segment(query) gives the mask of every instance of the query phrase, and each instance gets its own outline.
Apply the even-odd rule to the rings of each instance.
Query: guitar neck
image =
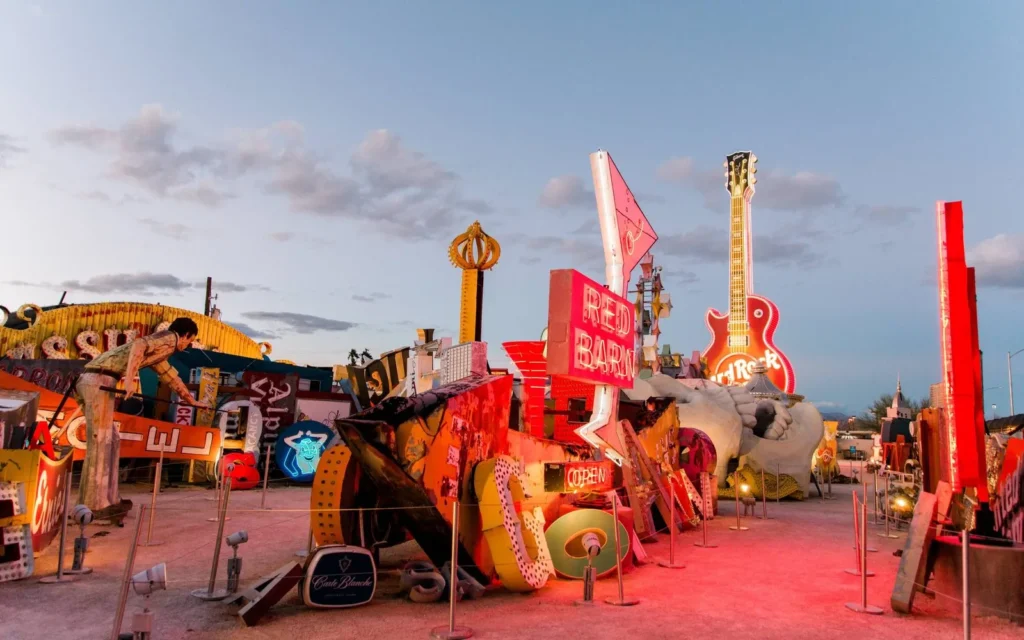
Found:
[[[749,292],[749,238],[748,234],[749,210],[749,201],[743,196],[731,196],[729,259],[730,287],[729,285],[730,296],[729,333],[731,346],[741,346],[749,336],[749,326],[747,318],[747,296]]]

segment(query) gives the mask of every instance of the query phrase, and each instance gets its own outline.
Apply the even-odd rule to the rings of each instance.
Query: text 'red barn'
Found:
[[[550,276],[547,368],[548,375],[563,375],[592,383],[613,385],[622,388],[632,388],[634,373],[634,310],[627,300],[612,293],[606,288],[575,270],[552,270]]]

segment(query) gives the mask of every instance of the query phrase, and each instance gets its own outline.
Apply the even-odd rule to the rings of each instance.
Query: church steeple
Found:
[[[887,411],[887,418],[902,418],[913,419],[911,412],[911,408],[907,402],[902,392],[900,375],[898,373],[896,391],[891,404]]]

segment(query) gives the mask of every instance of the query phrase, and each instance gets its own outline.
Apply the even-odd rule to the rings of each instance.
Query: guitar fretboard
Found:
[[[743,351],[749,344],[749,325],[747,319],[747,296],[749,291],[748,256],[749,245],[747,223],[749,218],[748,213],[749,202],[741,195],[731,197],[729,257],[729,275],[730,307],[728,329],[730,351]]]

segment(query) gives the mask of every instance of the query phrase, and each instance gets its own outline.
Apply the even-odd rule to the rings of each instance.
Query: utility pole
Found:
[[[205,304],[204,311],[204,315],[208,317],[210,316],[211,309],[212,289],[212,277],[207,277],[206,282]]]

